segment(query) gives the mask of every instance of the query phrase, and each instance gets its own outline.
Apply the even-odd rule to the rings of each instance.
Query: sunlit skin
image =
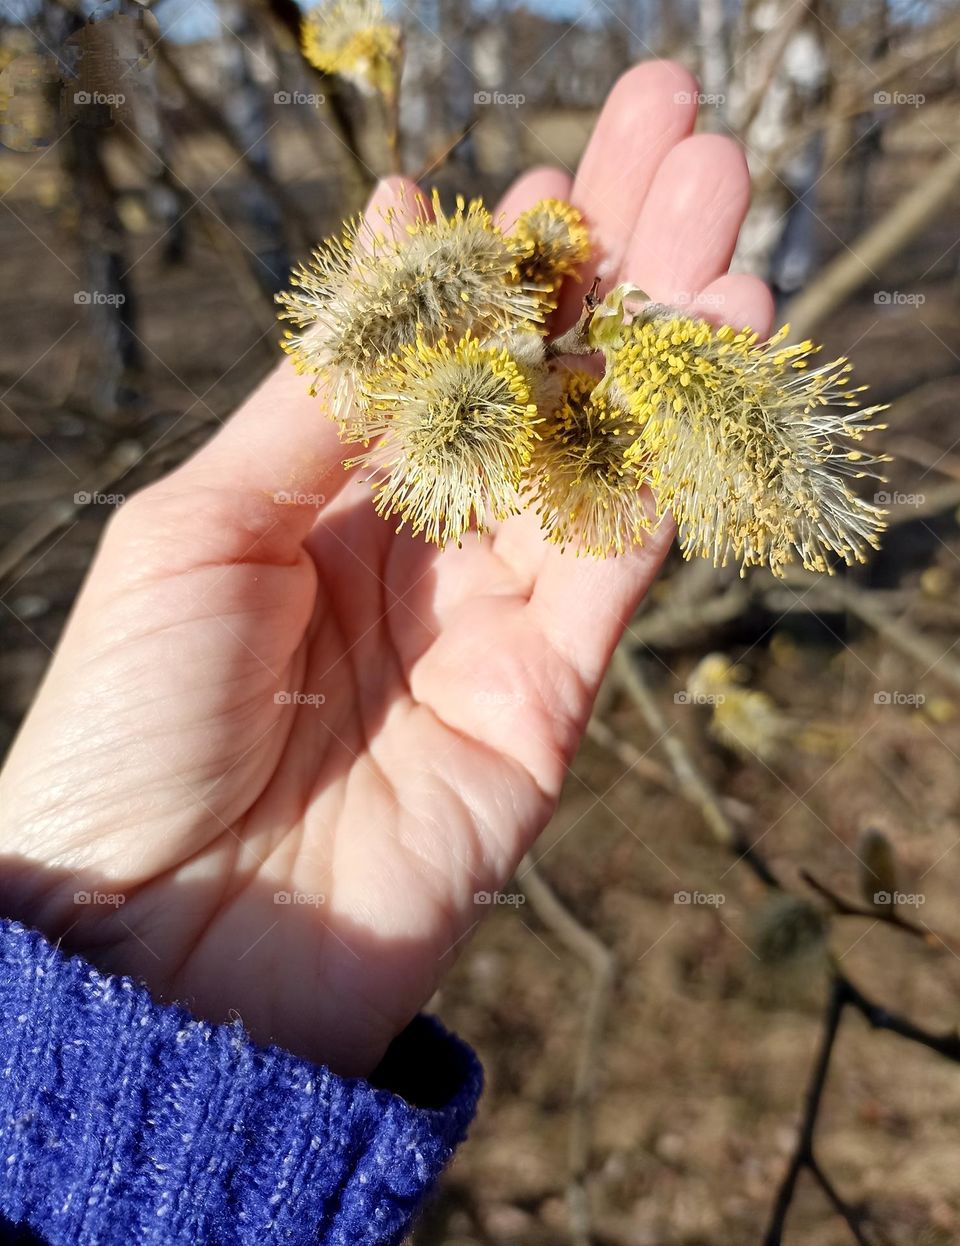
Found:
[[[239,1015],[252,1033],[350,1074],[369,1074],[393,1036],[428,1000],[488,907],[474,903],[474,893],[502,888],[551,815],[612,650],[674,537],[667,521],[634,552],[605,562],[574,557],[543,541],[535,513],[514,517],[441,552],[382,520],[371,505],[369,485],[342,471],[336,430],[285,360],[203,450],[171,475],[128,501],[110,525],[52,666],[0,780],[3,910],[38,926],[108,969],[142,976],[154,991],[211,1018]],[[768,331],[772,304],[764,286],[749,277],[724,275],[749,198],[743,155],[724,137],[691,134],[697,85],[680,67],[656,62],[630,71],[614,88],[575,177],[541,168],[518,180],[500,206],[507,224],[544,196],[569,199],[583,211],[598,250],[577,285],[562,291],[561,316],[572,323],[598,264],[606,287],[619,278],[697,314],[696,294],[720,320]],[[373,208],[411,212],[414,189],[392,181],[378,190]],[[123,907],[77,906],[73,893],[94,888],[128,895]],[[294,893],[312,903],[275,904],[277,893]]]

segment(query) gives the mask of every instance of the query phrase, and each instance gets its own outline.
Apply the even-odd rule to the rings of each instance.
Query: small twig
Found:
[[[861,1218],[841,1197],[834,1186],[820,1166],[815,1156],[811,1155],[807,1161],[807,1168],[836,1211],[844,1220],[859,1246],[873,1246],[864,1235],[861,1226]]]
[[[902,618],[894,618],[875,600],[873,594],[854,585],[846,578],[837,578],[821,583],[819,590],[822,596],[832,599],[858,617],[902,652],[922,666],[925,674],[941,679],[955,688],[960,689],[960,663],[937,645],[932,643]]]
[[[452,135],[447,137],[434,148],[435,155],[430,156],[413,178],[418,185],[450,159],[476,126],[478,121],[475,109],[469,120]]]
[[[870,1226],[870,1238],[865,1235],[863,1216],[844,1201],[820,1166],[814,1152],[813,1140],[831,1058],[846,1005],[858,1011],[874,1029],[887,1030],[960,1064],[960,1033],[933,1034],[901,1015],[876,1004],[834,967],[822,1041],[806,1092],[804,1112],[797,1143],[776,1196],[763,1246],[781,1246],[786,1219],[802,1172],[807,1169],[846,1224],[858,1246],[883,1246],[884,1239],[876,1226]],[[747,864],[759,878],[774,889],[785,890],[759,850],[744,844],[720,806],[719,799],[695,766],[678,736],[671,732],[635,660],[622,647],[615,653],[614,668],[667,754],[684,796],[699,807],[703,817],[720,842]],[[936,932],[924,930],[896,914],[863,909],[838,895],[805,870],[802,877],[842,915],[855,915],[889,921],[910,934],[926,939],[940,939]]]
[[[616,979],[616,961],[614,955],[594,933],[582,925],[562,902],[540,873],[533,859],[527,855],[518,869],[517,881],[540,920],[553,931],[565,946],[584,962],[591,976],[591,984],[585,1012],[581,1043],[574,1076],[570,1118],[569,1155],[570,1174],[567,1197],[571,1226],[571,1240],[575,1246],[590,1246],[591,1238],[589,1199],[586,1184],[589,1167],[591,1139],[591,1108],[594,1092],[594,1076],[598,1063],[598,1052]]]
[[[0,583],[10,577],[37,548],[73,520],[77,512],[85,503],[81,499],[82,495],[93,496],[107,492],[109,488],[123,477],[130,468],[142,458],[142,451],[138,444],[128,439],[119,443],[93,471],[77,482],[78,488],[72,499],[62,497],[47,508],[31,523],[16,535],[0,552]]]
[[[932,948],[940,946],[945,950],[952,950],[951,942],[934,930],[915,923],[902,916],[893,904],[888,908],[873,907],[847,900],[818,879],[807,869],[801,867],[800,876],[807,884],[828,901],[836,914],[842,916],[858,917],[887,923],[919,939]]]
[[[874,1029],[885,1030],[925,1047],[954,1062],[960,1063],[960,1034],[955,1030],[942,1034],[933,1034],[900,1015],[887,1009],[871,1000],[846,977],[842,977],[847,1002],[859,1012]]]
[[[402,139],[400,125],[400,80],[403,64],[403,42],[401,37],[395,57],[392,62],[392,76],[390,84],[382,93],[385,131],[388,151],[389,171],[395,175],[401,175],[404,171],[403,166]]]
[[[765,1246],[781,1246],[787,1215],[795,1194],[797,1184],[803,1171],[808,1169],[823,1189],[833,1206],[846,1222],[859,1246],[872,1246],[859,1227],[861,1218],[841,1199],[820,1168],[814,1154],[814,1137],[830,1064],[847,998],[844,979],[837,975],[832,982],[824,1019],[823,1030],[819,1051],[811,1073],[805,1097],[804,1109],[796,1144],[786,1171],[779,1187],[763,1242]]]
[[[633,657],[621,646],[614,655],[614,669],[637,706],[667,757],[677,779],[681,794],[697,808],[715,839],[747,864],[757,878],[769,887],[779,888],[779,882],[765,860],[757,853],[726,814],[719,798],[693,761],[679,735],[671,730]]]
[[[297,244],[305,247],[313,244],[314,238],[313,226],[288,191],[261,165],[218,108],[203,94],[197,90],[183,71],[177,58],[162,40],[155,46],[158,62],[175,86],[184,96],[194,114],[229,147],[239,163],[276,206]],[[183,186],[195,201],[202,201],[190,188]]]
[[[886,442],[887,451],[896,458],[909,460],[930,470],[934,470],[955,480],[960,480],[960,456],[940,448],[922,438],[914,436],[906,436]],[[903,408],[904,399],[897,399],[897,408],[901,419],[910,415]],[[928,382],[926,386],[918,387],[924,389],[930,386],[939,386],[939,382]],[[952,392],[955,387],[955,379],[951,378],[949,383]]]
[[[806,111],[803,121],[792,127],[782,143],[765,156],[765,167],[754,179],[754,195],[761,195],[782,174],[783,162],[805,148],[809,141],[833,124],[875,113],[877,90],[898,85],[907,88],[911,79],[904,77],[909,72],[924,79],[932,66],[922,69],[925,60],[937,62],[943,58],[943,48],[953,46],[959,29],[956,23],[945,22],[941,25],[931,25],[927,45],[911,42],[910,52],[906,55],[898,49],[884,59],[863,66],[866,72],[858,83],[853,83],[853,96],[838,109],[836,100],[831,95],[824,104]],[[930,107],[936,97],[928,91],[925,106]]]
[[[791,302],[786,314],[795,340],[806,336],[897,254],[955,198],[960,178],[960,153],[948,148],[935,162],[926,176],[913,184],[878,221],[823,268],[815,281]]]
[[[913,522],[936,518],[945,512],[955,510],[960,504],[960,485],[952,482],[931,488],[924,493],[922,502],[918,500],[915,505],[892,506],[888,519],[888,528],[898,527]],[[946,455],[943,462],[947,462]]]
[[[778,22],[763,38],[759,52],[751,48],[751,59],[763,66],[762,75],[755,88],[744,102],[740,116],[734,119],[734,128],[742,140],[746,140],[747,133],[757,116],[780,67],[788,47],[797,29],[808,16],[808,5],[805,0],[797,0],[784,19]]]
[[[587,329],[594,313],[600,303],[599,292],[601,280],[599,276],[594,278],[590,288],[584,296],[582,309],[577,322],[562,335],[552,340],[546,347],[547,354],[552,357],[559,357],[565,355],[580,355],[594,353],[594,349],[590,344],[587,337]]]
[[[595,715],[588,722],[586,734],[593,742],[612,753],[633,774],[637,774],[664,790],[675,792],[676,786],[673,776],[669,770],[645,755],[630,742],[619,737],[608,724]]]
[[[676,650],[686,648],[713,629],[742,617],[751,600],[751,580],[738,579],[722,591],[706,597],[701,596],[688,600],[672,600],[663,606],[640,616],[631,626],[631,638],[651,648]]]

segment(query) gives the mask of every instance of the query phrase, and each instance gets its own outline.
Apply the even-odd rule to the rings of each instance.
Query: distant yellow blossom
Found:
[[[389,95],[395,91],[401,51],[401,32],[399,26],[388,21],[381,0],[330,0],[308,11],[302,20],[301,35],[303,53],[307,60],[322,72],[341,75],[361,88]]]
[[[688,690],[695,700],[708,704],[711,708],[710,730],[715,737],[733,751],[748,759],[775,760],[793,732],[794,726],[766,693],[745,686],[746,672],[742,667],[733,663],[724,654],[715,653],[704,656],[687,679]]]

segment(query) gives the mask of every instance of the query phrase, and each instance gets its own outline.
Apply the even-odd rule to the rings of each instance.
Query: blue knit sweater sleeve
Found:
[[[0,921],[0,1240],[13,1240],[10,1225],[29,1227],[22,1240],[58,1246],[181,1246],[275,1246],[382,1246],[402,1240],[423,1197],[467,1130],[480,1091],[481,1072],[472,1051],[429,1018],[418,1018],[393,1045],[376,1077],[377,1084],[344,1078],[278,1049],[254,1046],[239,1025],[211,1025],[192,1018],[179,1007],[160,1005],[134,980],[102,975],[81,958],[65,956],[37,933],[11,921]]]

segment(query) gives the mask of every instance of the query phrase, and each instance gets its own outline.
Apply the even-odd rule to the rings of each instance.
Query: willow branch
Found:
[[[814,1137],[830,1064],[847,998],[845,981],[837,975],[831,984],[818,1054],[812,1069],[805,1096],[804,1108],[796,1144],[786,1171],[778,1189],[769,1224],[763,1239],[763,1246],[781,1246],[788,1212],[794,1198],[798,1181],[804,1169],[810,1171],[826,1193],[835,1210],[842,1216],[859,1246],[873,1246],[861,1231],[859,1216],[840,1198],[820,1168],[814,1153]]]
[[[935,930],[905,918],[894,905],[884,908],[857,903],[842,896],[820,880],[807,869],[801,868],[800,877],[828,903],[837,916],[856,917],[882,922],[923,941],[928,947],[953,952],[952,941]]]
[[[594,1074],[598,1064],[598,1055],[616,979],[616,961],[613,954],[599,938],[579,922],[547,883],[533,859],[527,855],[518,869],[517,880],[537,916],[589,970],[590,984],[573,1084],[568,1151],[570,1176],[567,1195],[571,1226],[571,1240],[575,1246],[591,1246],[589,1199],[586,1184],[588,1174],[592,1128],[591,1107],[594,1095]]]
[[[847,1002],[859,1012],[874,1029],[887,1031],[926,1048],[953,1062],[960,1063],[960,1035],[955,1029],[941,1034],[935,1034],[917,1025],[909,1019],[878,1004],[869,998],[847,978],[843,976],[842,980]]]
[[[855,586],[846,578],[824,581],[819,588],[821,596],[847,609],[903,653],[917,662],[924,668],[924,673],[936,677],[960,690],[960,663],[938,645],[929,640],[902,618],[891,615],[874,597],[872,593]]]
[[[766,886],[778,888],[779,882],[761,855],[756,852],[727,815],[719,798],[694,762],[679,735],[671,730],[636,661],[621,644],[614,656],[614,669],[656,738],[675,774],[681,795],[698,810],[714,838],[741,859]]]
[[[787,318],[792,326],[794,338],[803,338],[839,307],[862,285],[871,278],[953,200],[960,185],[960,151],[948,149],[937,161],[926,177],[904,194],[884,216],[835,259],[824,267],[816,280],[794,299],[787,310]]]

